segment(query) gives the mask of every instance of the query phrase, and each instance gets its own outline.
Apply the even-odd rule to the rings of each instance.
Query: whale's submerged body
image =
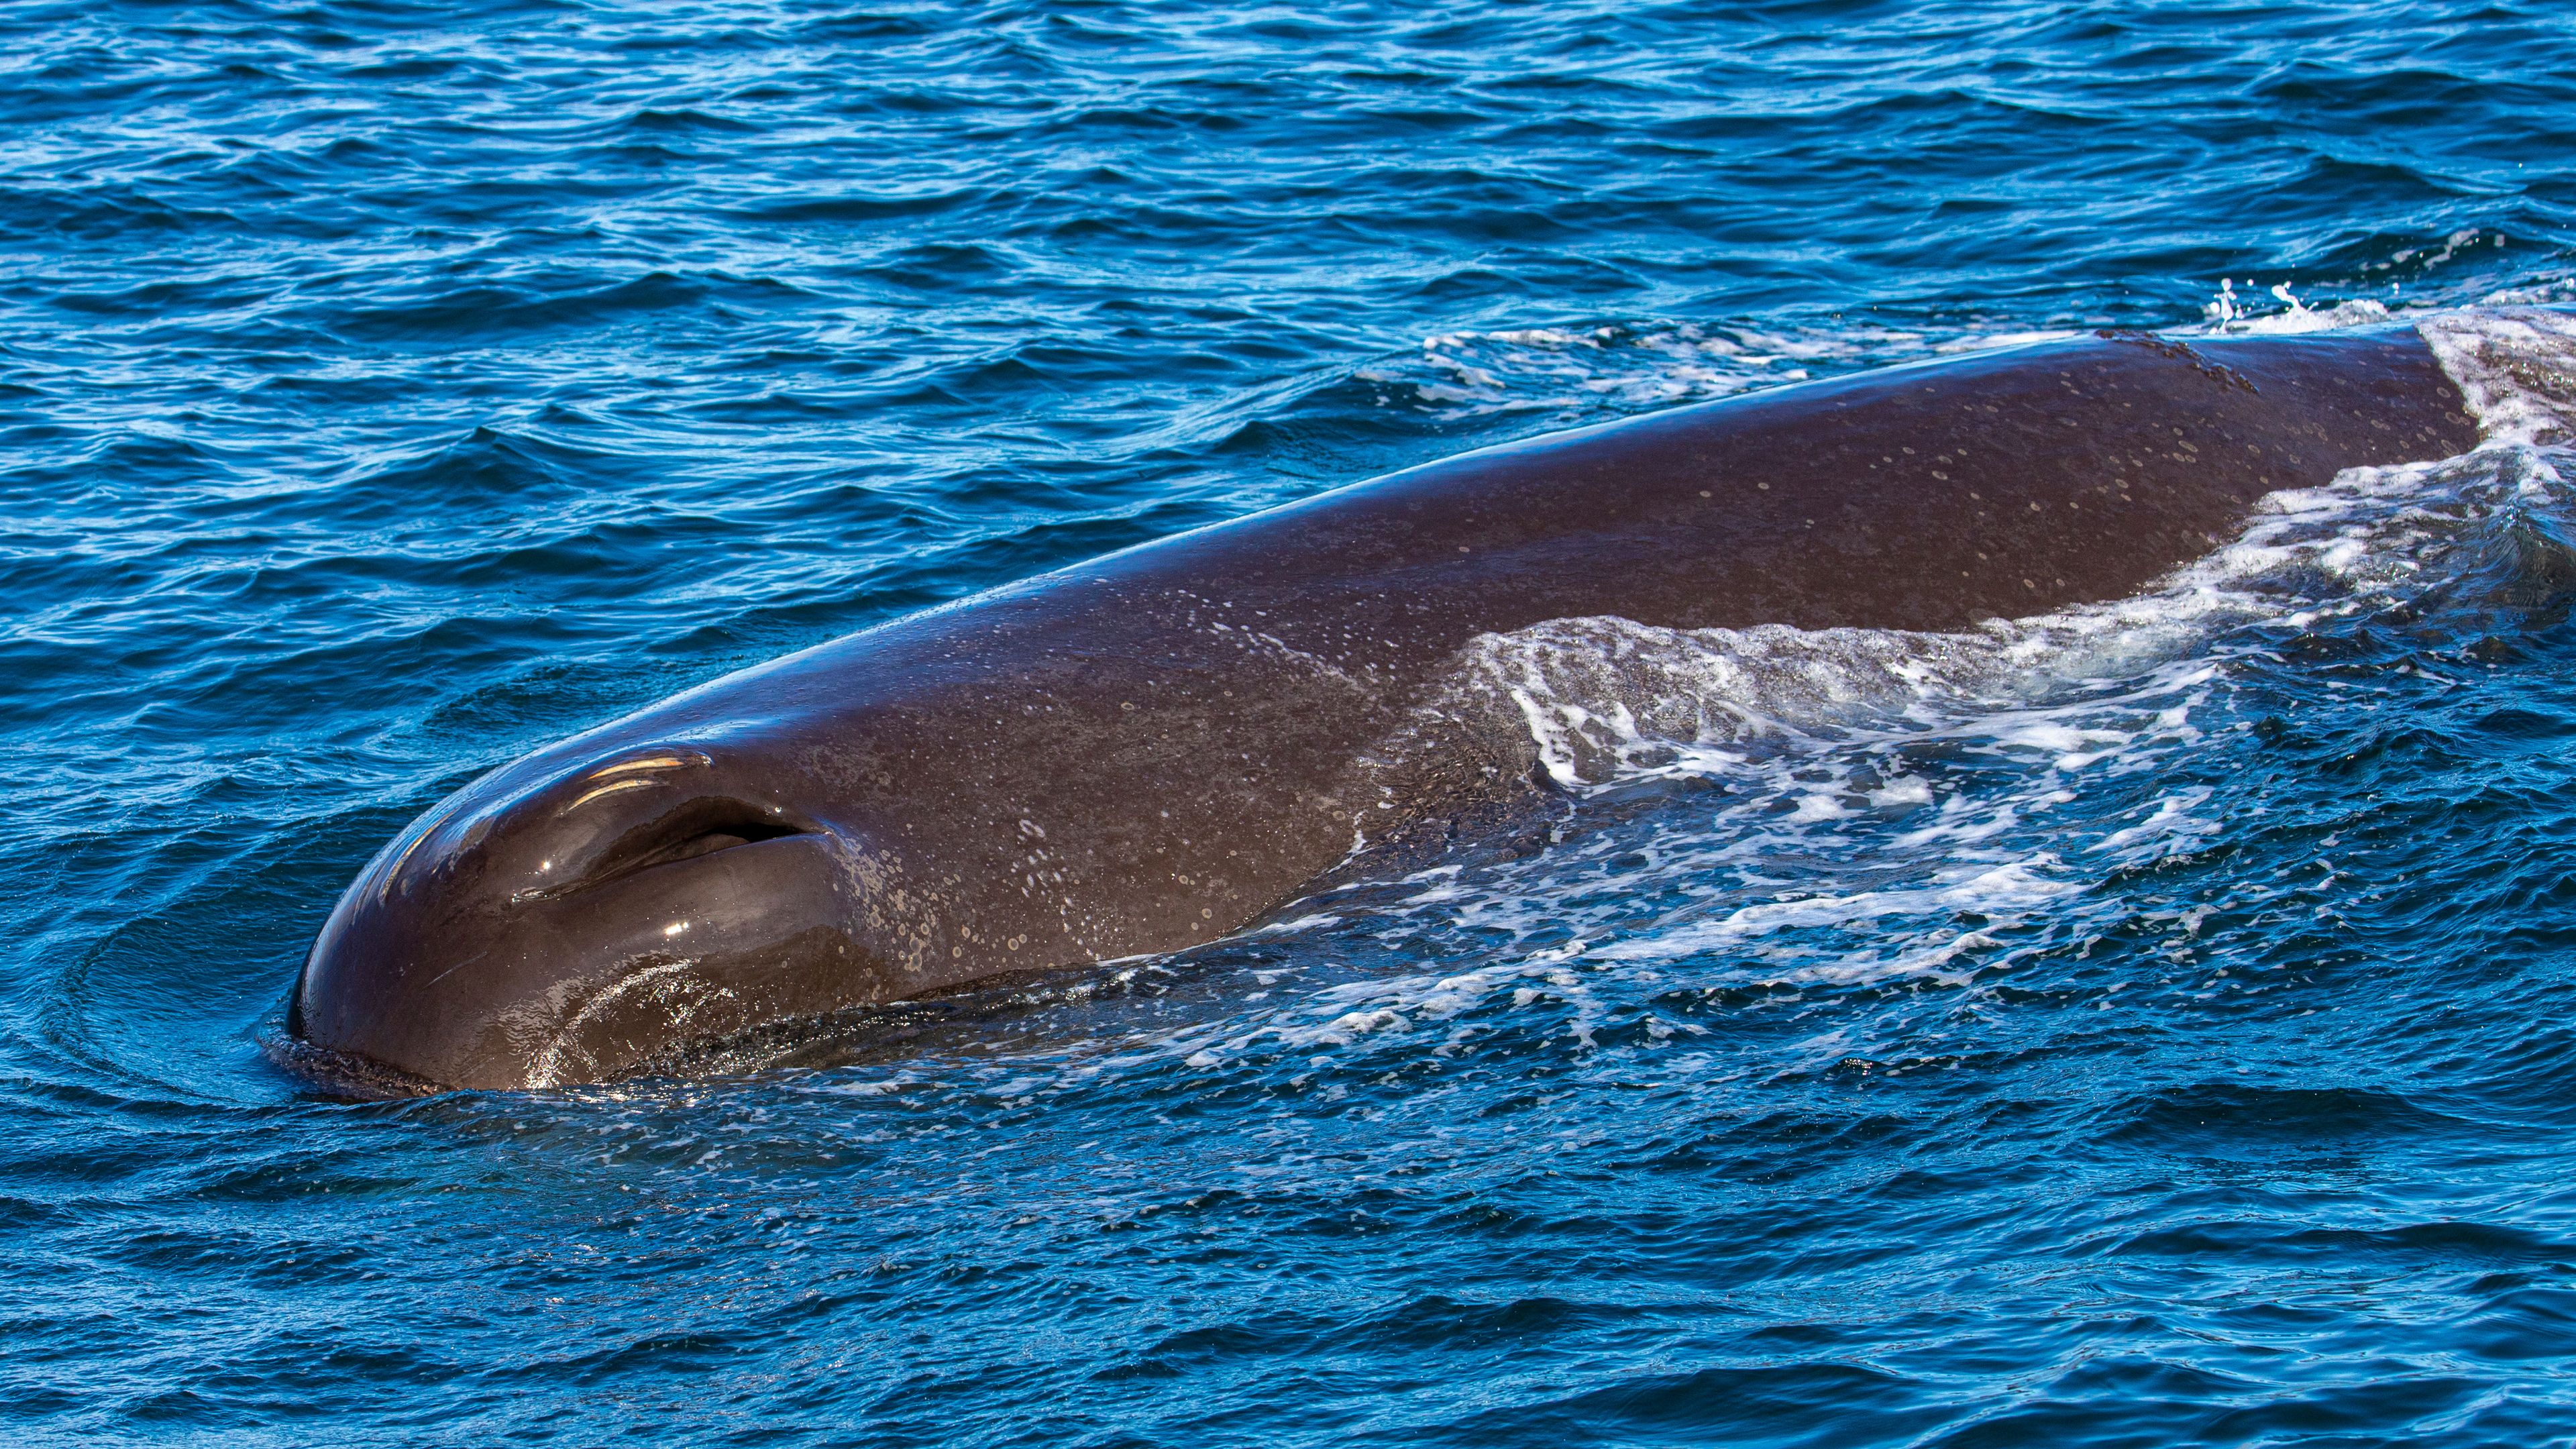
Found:
[[[319,932],[292,1001],[290,1030],[314,1046],[438,1085],[503,1088],[595,1080],[646,1068],[681,1044],[1016,972],[1182,948],[1242,928],[1320,882],[1398,868],[1488,834],[1534,796],[1532,740],[1516,721],[1459,704],[1458,659],[1479,637],[1587,615],[1684,630],[1769,624],[1938,631],[2128,594],[2229,536],[2266,492],[2322,484],[2347,467],[2451,456],[2477,443],[2459,391],[2415,331],[2379,328],[2288,338],[2193,340],[2110,334],[1782,389],[1474,452],[1121,553],[853,635],[689,691],[497,769],[429,811],[363,869]]]

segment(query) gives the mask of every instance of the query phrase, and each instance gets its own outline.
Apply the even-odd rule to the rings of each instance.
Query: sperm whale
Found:
[[[494,769],[423,814],[363,867],[321,926],[290,1000],[289,1031],[312,1047],[435,1086],[506,1089],[601,1080],[650,1068],[682,1044],[1020,972],[1183,948],[1239,930],[1323,882],[1390,871],[1478,837],[1534,790],[1527,740],[1435,709],[1462,651],[1479,637],[1563,618],[1608,615],[1675,630],[1781,624],[1941,631],[2129,594],[2226,538],[2266,492],[2322,484],[2345,468],[2459,454],[2478,440],[2458,389],[2414,330],[2390,327],[2289,337],[2188,339],[2112,332],[1802,384],[1481,449],[1093,560],[860,632],[705,684]]]

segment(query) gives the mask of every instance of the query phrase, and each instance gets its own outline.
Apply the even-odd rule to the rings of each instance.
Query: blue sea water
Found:
[[[288,983],[338,889],[403,822],[484,768],[700,680],[936,602],[1462,448],[1705,397],[2076,328],[2246,326],[2576,296],[2576,13],[2541,0],[2422,3],[927,4],[91,3],[0,7],[0,1439],[11,1443],[2367,1445],[2576,1444],[2576,503],[2534,448],[2363,481],[2314,506],[2360,562],[2250,594],[2265,540],[2122,612],[2030,626],[1986,674],[1840,715],[1791,686],[1907,641],[1736,640],[1642,683],[1586,677],[1576,636],[1516,659],[1562,700],[1605,689],[1696,711],[1692,730],[1552,741],[1590,823],[1537,858],[1338,893],[1206,951],[921,1014],[695,1081],[350,1103],[275,1064]]]

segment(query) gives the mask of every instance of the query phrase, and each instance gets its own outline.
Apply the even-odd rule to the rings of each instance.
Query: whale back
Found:
[[[1942,630],[2127,595],[2228,537],[2267,491],[2320,485],[2345,468],[2455,455],[2478,437],[2457,390],[2412,330],[2194,342],[2113,333],[1820,382],[1483,449],[1109,556],[861,633],[711,683],[504,767],[441,805],[360,875],[318,940],[297,996],[296,1023],[311,1041],[438,1082],[507,1085],[606,1077],[654,1061],[683,1039],[956,987],[992,976],[1186,947],[1244,927],[1321,881],[1398,868],[1491,832],[1537,795],[1529,742],[1508,719],[1440,713],[1444,690],[1472,642],[1555,619],[1607,615],[1674,630],[1757,625]]]

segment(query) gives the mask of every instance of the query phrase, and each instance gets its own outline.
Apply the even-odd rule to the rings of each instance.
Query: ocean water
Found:
[[[2576,350],[2518,308],[2576,301],[2576,15],[2549,3],[1020,4],[104,3],[0,8],[0,1439],[13,1444],[1466,1445],[2530,1445],[2576,1443],[2576,471],[2551,415]],[[484,768],[693,683],[936,602],[1459,449],[1723,394],[2096,326],[2280,330],[2386,318],[2452,338],[2514,334],[2531,365],[2489,397],[2490,446],[2274,500],[2239,539],[2138,598],[1956,636],[1666,633],[1591,619],[1489,641],[1474,665],[1537,731],[1581,826],[1535,858],[1337,891],[1206,950],[906,1013],[698,1080],[352,1103],[276,1065],[287,986],[344,881],[407,819]]]

